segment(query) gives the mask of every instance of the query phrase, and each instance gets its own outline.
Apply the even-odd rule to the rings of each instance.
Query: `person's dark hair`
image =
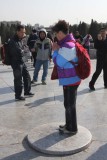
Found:
[[[68,34],[69,30],[69,24],[64,20],[59,20],[52,28],[53,33],[54,32],[58,32],[57,33],[60,31],[61,31],[65,34]]]
[[[25,26],[23,25],[18,25],[16,29],[16,31],[20,31],[20,30],[25,28]]]
[[[49,38],[53,43],[53,38],[51,34],[48,32],[47,34],[47,38]]]
[[[33,33],[36,33],[37,31],[34,27],[32,30]]]
[[[99,32],[103,30],[107,30],[107,28],[103,27],[102,26],[99,30]]]

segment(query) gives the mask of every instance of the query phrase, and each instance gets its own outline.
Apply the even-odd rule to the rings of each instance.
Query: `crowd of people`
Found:
[[[77,74],[74,65],[70,62],[71,60],[78,63],[78,58],[76,52],[75,41],[79,42],[82,45],[86,48],[89,54],[90,42],[93,40],[91,35],[88,33],[84,38],[77,30],[74,35],[69,33],[69,28],[68,23],[64,20],[59,20],[52,28],[54,35],[53,39],[48,33],[45,28],[40,29],[38,33],[34,27],[32,30],[32,32],[28,38],[26,44],[27,45],[23,44],[23,39],[26,33],[25,27],[22,25],[17,26],[16,33],[13,38],[10,39],[9,44],[9,49],[11,60],[11,66],[13,70],[14,82],[15,100],[25,100],[25,97],[30,96],[34,96],[34,93],[31,92],[31,83],[34,83],[38,81],[38,75],[42,65],[43,67],[43,73],[41,79],[43,85],[47,85],[47,79],[49,64],[53,59],[54,64],[57,66],[58,72],[59,85],[63,86],[64,105],[65,109],[65,124],[59,126],[59,131],[62,133],[70,133],[72,136],[78,132],[76,110],[76,106],[77,90],[81,82],[80,78]],[[96,48],[97,57],[96,70],[92,77],[91,81],[89,82],[89,86],[90,90],[94,91],[95,89],[94,85],[96,81],[102,70],[103,70],[104,87],[107,88],[107,66],[106,68],[107,60],[107,33],[106,28],[101,28],[96,39],[94,43],[94,47]],[[24,46],[28,48],[31,53],[31,61],[33,61],[34,71],[33,78],[31,82],[31,77],[28,70],[25,62],[24,61],[24,53],[25,51]],[[62,77],[61,71],[62,67],[65,74]],[[22,96],[22,91],[24,85],[24,96]]]

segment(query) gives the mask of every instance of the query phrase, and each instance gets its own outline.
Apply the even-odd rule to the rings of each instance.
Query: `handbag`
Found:
[[[58,66],[54,65],[53,70],[51,74],[51,80],[55,80],[59,78],[58,77],[57,67]]]

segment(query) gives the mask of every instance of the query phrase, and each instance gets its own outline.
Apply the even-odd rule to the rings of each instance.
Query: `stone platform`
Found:
[[[78,133],[76,135],[70,136],[70,134],[63,134],[59,133],[58,126],[61,124],[55,123],[51,123],[49,124],[45,124],[37,127],[31,130],[32,131],[28,134],[27,139],[31,147],[35,148],[34,149],[43,153],[54,155],[58,155],[62,156],[67,155],[74,154],[81,151],[85,150],[90,144],[91,142],[92,136],[90,132],[90,131],[85,128],[81,126],[78,126]]]

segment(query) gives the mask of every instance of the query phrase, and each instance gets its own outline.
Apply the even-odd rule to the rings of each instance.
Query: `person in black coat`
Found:
[[[103,69],[103,77],[104,83],[104,87],[107,88],[107,33],[106,28],[101,28],[96,40],[95,41],[94,46],[96,50],[97,48],[97,53],[96,51],[97,57],[96,66],[96,70],[93,75],[91,81],[89,82],[89,86],[90,90],[94,91],[95,89],[94,84],[95,86],[95,83],[101,72]]]
[[[27,96],[33,96],[34,94],[30,92],[31,88],[31,80],[29,72],[28,73],[27,67],[23,59],[24,55],[23,42],[22,40],[25,34],[25,27],[22,25],[18,25],[17,28],[16,33],[12,39],[10,39],[9,44],[9,52],[11,59],[10,57],[11,61],[11,66],[13,70],[14,80],[15,99],[16,100],[25,100],[25,97],[21,96],[22,92],[23,85],[24,83],[24,95]]]
[[[33,52],[32,50],[34,47],[34,45],[36,41],[38,38],[37,34],[37,30],[34,28],[33,27],[32,32],[29,36],[27,43],[28,47],[29,45],[29,50],[31,51],[33,59],[33,66],[35,67],[36,60],[37,52]]]

